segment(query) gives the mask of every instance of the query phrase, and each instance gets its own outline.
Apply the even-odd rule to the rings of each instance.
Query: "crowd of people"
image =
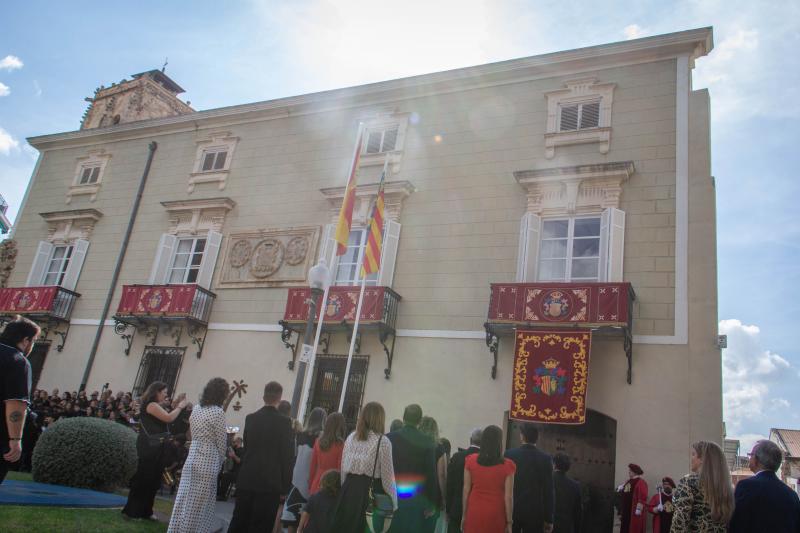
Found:
[[[26,358],[40,328],[23,318],[10,323],[0,336],[0,400],[3,409],[1,483],[7,470],[19,461],[28,404],[42,432],[65,416],[97,416],[138,426],[137,445],[138,464],[122,514],[129,518],[152,518],[154,498],[169,470],[183,467],[169,525],[169,532],[211,532],[214,528],[214,499],[226,498],[233,484],[237,488],[229,533],[285,530],[291,533],[437,533],[456,530],[468,533],[578,533],[582,522],[581,488],[569,476],[570,458],[562,453],[552,457],[536,447],[538,432],[534,424],[521,424],[521,445],[505,450],[502,428],[492,425],[471,431],[469,447],[450,455],[450,443],[439,436],[437,420],[424,415],[421,406],[411,403],[386,431],[386,412],[379,402],[369,402],[360,410],[354,431],[349,432],[344,416],[315,407],[303,426],[290,418],[291,406],[282,399],[283,387],[275,381],[265,385],[262,408],[246,417],[242,440],[227,431],[224,408],[231,387],[223,378],[214,378],[206,384],[195,407],[182,394],[171,400],[166,383],[152,382],[136,402],[130,393],[95,392],[91,394],[37,391],[31,400],[29,393],[30,366]],[[679,533],[800,532],[800,498],[776,476],[784,455],[775,442],[758,440],[750,455],[750,468],[755,475],[733,486],[723,452],[716,443],[701,441],[690,446],[690,472],[676,484],[666,476],[651,498],[640,465],[628,464],[629,479],[619,487],[617,507],[621,518],[621,533],[645,533],[647,514],[653,515],[653,531]]]

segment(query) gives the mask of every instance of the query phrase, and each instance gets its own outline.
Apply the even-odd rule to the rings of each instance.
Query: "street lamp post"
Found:
[[[308,302],[309,306],[309,312],[303,338],[303,344],[292,397],[291,410],[291,417],[296,419],[300,406],[302,393],[308,365],[308,360],[311,355],[314,332],[314,323],[317,313],[318,300],[323,294],[330,281],[330,272],[324,259],[320,259],[318,263],[309,270],[308,279],[311,292]]]

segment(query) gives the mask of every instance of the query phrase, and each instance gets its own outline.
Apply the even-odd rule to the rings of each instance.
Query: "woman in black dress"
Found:
[[[162,460],[162,447],[153,447],[148,442],[148,435],[165,434],[168,430],[168,424],[174,421],[188,404],[185,399],[180,402],[174,410],[167,412],[161,405],[167,396],[167,383],[157,381],[148,386],[141,398],[141,427],[137,441],[138,463],[137,470],[132,479],[127,502],[121,513],[130,518],[151,518],[153,514],[153,505],[156,493],[160,486],[163,467]]]

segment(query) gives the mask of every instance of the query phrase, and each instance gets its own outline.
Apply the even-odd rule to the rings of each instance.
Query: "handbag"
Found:
[[[375,459],[368,496],[368,502],[366,512],[365,511],[367,524],[371,533],[383,533],[389,529],[392,519],[394,511],[394,506],[392,498],[387,494],[383,490],[380,479],[376,480],[375,476],[377,464],[380,452],[380,446],[383,435],[381,435],[377,445]]]
[[[162,449],[164,444],[172,439],[172,435],[169,431],[165,432],[150,434],[146,428],[143,421],[139,426],[145,437],[144,441],[144,447],[146,452],[153,453],[160,452]]]

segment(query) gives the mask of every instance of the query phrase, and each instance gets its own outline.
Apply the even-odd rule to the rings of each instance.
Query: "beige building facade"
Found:
[[[383,162],[389,158],[386,195],[388,225],[382,270],[367,286],[391,288],[400,297],[391,336],[366,327],[360,338],[361,393],[352,402],[381,401],[389,419],[400,417],[405,404],[416,402],[439,422],[442,435],[462,447],[472,427],[494,424],[509,428],[514,335],[498,334],[488,342],[497,346],[496,378],[484,328],[492,282],[629,282],[637,297],[632,309],[632,378],[628,384],[628,359],[621,339],[596,335],[592,343],[587,404],[591,414],[583,428],[543,427],[542,448],[569,451],[580,472],[607,488],[625,479],[629,461],[642,465],[652,488],[663,475],[679,476],[688,469],[689,443],[701,439],[722,442],[721,354],[717,342],[715,190],[710,167],[709,94],[690,83],[695,60],[712,51],[712,29],[706,28],[295,97],[197,112],[174,104],[166,115],[28,139],[41,152],[14,232],[18,253],[8,288],[59,285],[77,294],[68,317],[53,324],[37,385],[70,389],[81,383],[93,350],[88,389],[132,390],[157,365],[175,379],[175,389],[196,397],[207,380],[218,375],[248,385],[227,414],[230,425],[242,425],[245,415],[260,406],[260,389],[268,380],[279,380],[290,398],[296,374],[289,367],[298,336],[282,328],[290,288],[303,285],[309,267],[329,248],[331,226],[339,209],[359,123],[366,126],[354,227],[364,227]],[[178,292],[142,292],[171,285],[201,287],[191,294],[193,320],[161,321],[140,307],[137,320],[114,322],[127,288],[144,285],[132,299],[163,310],[165,298],[178,302]],[[341,360],[329,356],[347,354],[349,338],[345,327],[323,334],[329,361],[312,383],[312,403],[341,381]],[[100,322],[152,141],[157,143],[105,322]],[[337,286],[354,285],[357,260],[364,251],[360,229],[333,271]]]

